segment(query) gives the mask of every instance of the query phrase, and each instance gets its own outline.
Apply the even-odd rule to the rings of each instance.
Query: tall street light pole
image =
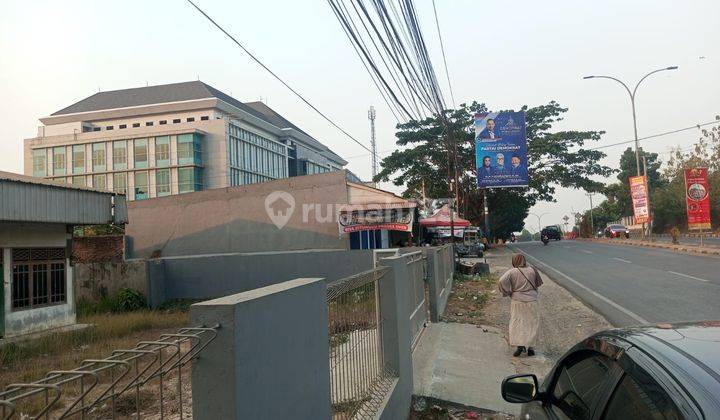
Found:
[[[672,66],[652,71],[641,78],[632,91],[631,91],[626,83],[614,77],[608,76],[598,76],[592,75],[583,77],[583,79],[602,78],[613,80],[621,84],[627,91],[630,97],[632,107],[633,123],[634,127],[635,149],[636,160],[637,176],[641,175],[639,151],[639,145],[637,129],[635,100],[637,89],[644,80],[653,74],[664,71],[674,70],[678,69],[678,66]]]
[[[549,212],[546,212],[539,215],[538,215],[534,213],[529,213],[529,215],[535,216],[538,220],[538,234],[539,236],[542,230],[541,225],[541,218],[544,216],[549,214]]]

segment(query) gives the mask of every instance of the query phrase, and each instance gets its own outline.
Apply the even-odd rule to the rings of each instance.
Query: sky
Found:
[[[518,109],[523,105],[536,106],[555,100],[570,110],[556,128],[564,130],[603,130],[607,132],[597,146],[632,139],[632,117],[628,93],[617,83],[607,80],[582,80],[586,74],[612,75],[634,85],[645,73],[676,64],[680,69],[651,76],[638,90],[636,104],[640,137],[712,121],[720,112],[720,2],[713,0],[675,1],[659,0],[587,2],[569,1],[516,1],[511,4],[473,0],[436,0],[455,103],[485,102],[490,109]],[[3,0],[0,32],[0,170],[22,172],[22,142],[37,133],[38,119],[97,92],[199,79],[243,101],[262,100],[349,161],[348,168],[365,180],[371,176],[370,154],[339,132],[263,70],[186,2],[178,0],[107,2],[71,0],[60,2]],[[355,137],[369,145],[368,106],[376,106],[377,146],[381,158],[395,150],[395,122],[325,0],[297,0],[231,1],[197,0],[197,4],[307,99]],[[589,202],[583,191],[559,188],[554,203],[538,203],[530,212],[542,216],[542,225],[562,223],[562,216],[589,209]],[[430,0],[416,0],[421,25],[442,89],[448,89]],[[694,130],[642,142],[644,148],[667,158],[670,147],[691,145],[700,135]],[[624,146],[608,148],[605,164],[616,167]],[[527,227],[535,231],[539,220],[531,214],[526,221]],[[399,193],[400,188],[382,183],[382,187]]]

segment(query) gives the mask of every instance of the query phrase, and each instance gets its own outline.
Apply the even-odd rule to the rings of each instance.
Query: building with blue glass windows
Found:
[[[24,145],[24,173],[28,175],[62,181],[75,185],[113,191],[127,195],[128,200],[139,200],[209,189],[250,184],[282,178],[340,170],[348,163],[320,142],[261,102],[244,103],[200,81],[187,82],[97,93],[41,119],[36,137],[26,139]]]

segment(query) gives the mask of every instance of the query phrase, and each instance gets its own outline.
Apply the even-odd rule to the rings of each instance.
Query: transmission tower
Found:
[[[374,106],[370,106],[368,113],[368,117],[370,121],[371,137],[371,142],[372,164],[372,174],[373,180],[377,174],[377,154],[376,145],[375,124],[375,120],[376,114]]]

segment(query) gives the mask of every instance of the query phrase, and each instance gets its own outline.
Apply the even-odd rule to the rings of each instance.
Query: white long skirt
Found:
[[[538,301],[523,302],[515,300],[511,300],[511,312],[509,328],[509,344],[515,347],[519,346],[530,347],[534,346],[537,338],[540,323],[539,314]]]

